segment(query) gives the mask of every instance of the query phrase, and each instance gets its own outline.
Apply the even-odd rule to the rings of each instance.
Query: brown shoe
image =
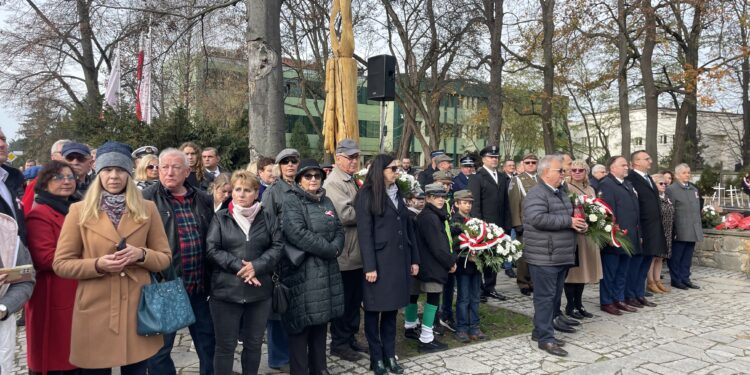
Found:
[[[613,304],[604,304],[606,305],[601,305],[601,310],[610,314],[615,315],[622,315],[622,314],[618,308]]]
[[[627,305],[638,308],[642,308],[645,306],[636,299],[627,299],[624,301]]]
[[[653,293],[658,294],[663,293],[663,292],[658,286],[655,282],[653,282],[649,281],[647,284],[647,290]]]
[[[634,313],[637,312],[637,309],[626,304],[620,301],[616,302],[615,302],[614,306],[620,310],[621,310]]]
[[[552,342],[550,342],[543,344],[539,344],[538,347],[543,350],[550,354],[558,356],[564,357],[568,355],[568,352],[561,348],[556,343]]]
[[[637,299],[640,304],[644,306],[652,307],[656,307],[658,305],[654,303],[649,301],[644,297]]]
[[[656,284],[659,289],[662,290],[663,293],[669,293],[671,290],[671,288],[665,286],[661,281],[657,281]]]

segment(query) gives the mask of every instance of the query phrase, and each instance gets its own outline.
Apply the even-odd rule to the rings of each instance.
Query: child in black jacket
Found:
[[[452,251],[452,238],[446,230],[447,212],[444,207],[446,194],[442,184],[434,183],[426,186],[425,191],[427,203],[417,217],[418,240],[420,252],[420,270],[415,281],[417,285],[412,291],[411,303],[405,309],[405,325],[407,338],[417,338],[416,329],[418,325],[417,314],[417,300],[420,293],[427,293],[427,300],[424,306],[422,326],[418,337],[419,341],[419,350],[423,352],[434,352],[447,349],[446,345],[435,340],[433,328],[443,286],[450,274],[456,271],[456,257]]]

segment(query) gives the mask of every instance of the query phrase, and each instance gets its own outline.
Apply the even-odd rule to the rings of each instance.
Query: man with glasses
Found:
[[[267,213],[278,223],[284,198],[288,192],[292,190],[293,185],[295,184],[294,179],[298,169],[300,161],[300,153],[295,149],[291,148],[287,148],[277,154],[275,161],[279,168],[281,175],[273,184],[264,191],[262,201],[262,205]],[[268,363],[269,367],[276,370],[288,367],[289,363],[289,345],[287,335],[280,320],[280,316],[273,313],[267,325]]]
[[[528,191],[538,184],[537,168],[538,158],[534,153],[529,153],[524,155],[520,163],[524,167],[524,172],[517,175],[511,185],[509,196],[511,216],[511,223],[516,234],[517,240],[523,241],[523,234],[524,230],[522,212],[523,202]],[[523,295],[530,296],[533,291],[533,284],[525,258],[523,257],[516,262],[517,270],[516,278],[518,287]]]
[[[523,225],[525,229],[525,239],[524,256],[528,262],[535,287],[533,299],[534,309],[532,340],[538,342],[538,347],[550,354],[558,356],[567,356],[567,352],[561,348],[565,343],[554,336],[554,316],[558,306],[557,302],[561,297],[568,268],[576,262],[576,233],[584,232],[587,228],[586,220],[579,218],[574,218],[572,202],[561,188],[563,178],[562,157],[558,155],[546,155],[540,163],[541,181],[529,190],[523,202]]]
[[[633,254],[630,260],[630,264],[626,282],[626,303],[631,306],[641,308],[645,306],[653,307],[657,305],[645,298],[645,285],[649,270],[654,256],[663,256],[667,246],[662,221],[661,202],[656,184],[650,177],[649,172],[653,161],[649,154],[642,149],[631,154],[631,169],[626,179],[630,182],[637,193],[640,211],[639,219],[642,237],[641,254]]]
[[[77,189],[75,195],[78,200],[82,199],[91,181],[89,174],[91,170],[91,152],[88,146],[75,142],[68,142],[62,149],[62,155],[67,163],[70,165],[77,178]]]
[[[473,175],[469,179],[468,188],[471,192],[475,202],[471,211],[471,216],[500,226],[506,233],[510,233],[511,221],[507,176],[498,170],[499,162],[499,148],[493,145],[486,147],[480,151],[483,166]],[[508,299],[495,290],[497,275],[492,269],[486,267],[483,271],[484,279],[480,300],[486,303],[488,296],[502,301]]]
[[[625,179],[628,175],[628,163],[624,156],[615,156],[610,158],[607,164],[610,173],[600,182],[600,197],[611,208],[620,228],[627,231],[627,236],[631,242],[634,254],[639,254],[641,237],[640,230],[640,207],[637,194],[630,181]],[[622,248],[611,246],[604,246],[601,251],[603,271],[603,277],[600,283],[600,302],[601,310],[613,315],[622,315],[621,311],[636,312],[637,308],[628,305],[625,301],[627,281],[631,257],[624,252]]]
[[[360,151],[356,141],[349,139],[343,139],[338,145],[335,152],[335,163],[331,172],[325,180],[323,185],[336,210],[344,229],[345,237],[344,249],[337,259],[341,273],[344,293],[344,315],[333,320],[330,325],[331,339],[330,353],[351,362],[356,362],[364,357],[358,352],[366,352],[367,348],[356,342],[356,335],[359,331],[360,323],[360,308],[363,296],[363,282],[364,278],[362,257],[360,251],[358,240],[354,202],[358,188],[356,183],[352,176],[359,168],[359,157]]]
[[[201,375],[213,375],[213,362],[215,347],[214,327],[208,304],[208,292],[209,276],[206,269],[206,240],[208,229],[214,214],[213,198],[203,191],[186,182],[190,171],[186,155],[182,151],[172,148],[167,148],[159,156],[159,182],[143,190],[143,197],[154,202],[157,207],[172,250],[172,266],[183,282],[196,318],[196,322],[188,327],[200,362],[199,367]],[[148,362],[149,374],[174,375],[176,371],[171,355],[176,333],[164,335],[164,346]]]

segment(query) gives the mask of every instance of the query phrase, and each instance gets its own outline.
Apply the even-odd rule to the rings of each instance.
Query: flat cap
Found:
[[[275,159],[275,163],[278,164],[284,159],[290,157],[294,157],[299,158],[300,156],[299,152],[295,149],[291,148],[286,148],[288,149],[284,149],[278,153]]]
[[[436,163],[445,162],[452,162],[453,159],[449,156],[444,154],[442,155],[440,155],[434,158],[434,160]]]
[[[335,151],[338,154],[343,154],[349,156],[360,153],[360,150],[358,145],[354,140],[350,139],[344,139],[339,142]]]
[[[537,156],[533,153],[528,153],[524,155],[521,160],[539,160]]]
[[[437,171],[432,174],[434,182],[435,181],[448,181],[452,182],[454,176],[453,175],[450,171]]]
[[[464,189],[465,190],[461,190],[454,192],[453,198],[456,200],[473,201],[473,197],[471,191]]]
[[[89,147],[83,144],[75,142],[69,142],[64,145],[60,153],[65,157],[73,153],[76,153],[87,156],[90,156],[91,154]]]
[[[447,196],[448,194],[445,190],[444,186],[440,183],[432,183],[425,186],[425,194],[427,195],[440,196]]]

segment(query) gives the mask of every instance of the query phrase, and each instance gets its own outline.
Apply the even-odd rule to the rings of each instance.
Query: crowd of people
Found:
[[[529,153],[517,161],[500,159],[498,146],[488,146],[479,153],[481,160],[463,156],[456,174],[450,156],[439,150],[431,154],[431,163],[419,173],[408,160],[380,153],[368,160],[366,176],[357,176],[363,156],[356,141],[348,139],[339,142],[330,169],[290,148],[234,172],[223,169],[218,150],[188,142],[177,148],[138,147],[110,141],[94,149],[76,141],[60,140],[52,146],[49,163],[26,166],[24,174],[6,164],[7,144],[0,130],[0,230],[18,237],[12,266],[2,255],[3,267],[34,264],[35,278],[0,289],[0,324],[25,306],[29,374],[108,374],[118,366],[121,374],[177,374],[171,355],[177,333],[142,337],[136,330],[141,291],[155,273],[162,279],[179,276],[196,320],[187,327],[199,359],[200,374],[231,374],[237,345],[241,345],[242,374],[258,373],[264,337],[268,348],[268,366],[295,374],[327,374],[326,339],[330,333],[329,354],[354,362],[369,356],[370,368],[377,375],[405,373],[396,356],[397,317],[402,310],[405,337],[416,342],[421,353],[448,349],[441,337],[451,333],[461,343],[486,340],[479,314],[480,303],[507,298],[495,290],[498,274],[495,269],[477,267],[475,258],[458,248],[462,225],[473,217],[495,224],[524,244],[522,260],[504,263],[502,271],[517,282],[520,294],[534,297],[533,339],[542,350],[554,355],[567,355],[554,331],[574,333],[581,320],[595,316],[584,307],[582,296],[586,284],[600,283],[600,307],[607,314],[620,315],[656,305],[646,297],[671,291],[661,282],[662,261],[667,258],[672,288],[698,288],[689,277],[694,244],[702,239],[699,196],[687,165],[678,165],[675,171],[649,175],[653,161],[645,151],[611,158],[606,165],[590,166],[563,153],[539,157]],[[635,247],[631,256],[615,246],[600,248],[586,236],[586,220],[574,216],[573,197],[582,195],[602,197]],[[400,174],[416,175],[421,187],[402,192],[397,181]],[[363,320],[366,343],[357,340]],[[3,226],[4,218],[15,225]]]

